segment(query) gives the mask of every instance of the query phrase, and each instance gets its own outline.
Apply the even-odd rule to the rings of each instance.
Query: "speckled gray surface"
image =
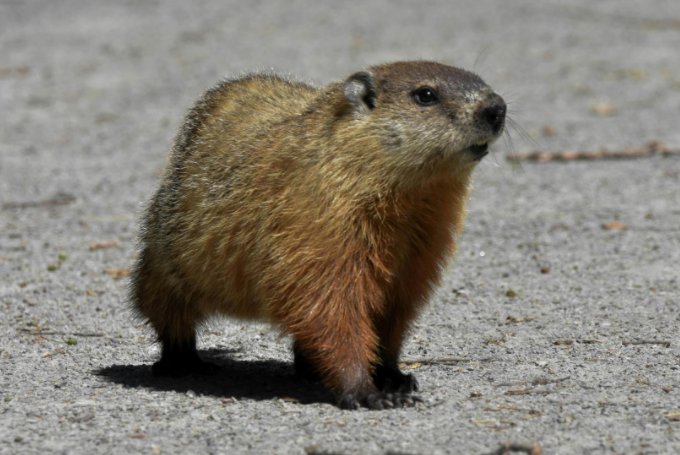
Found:
[[[631,160],[509,165],[504,158],[508,151],[617,148],[658,140],[680,147],[680,5],[676,0],[647,2],[621,1],[336,2],[7,1],[0,5],[0,453],[321,453],[489,453],[505,441],[541,445],[544,454],[680,453],[680,156]],[[324,392],[298,383],[292,376],[288,339],[262,325],[220,320],[210,323],[201,339],[202,353],[225,367],[222,374],[205,379],[152,380],[148,366],[158,354],[150,332],[132,317],[126,303],[126,280],[113,278],[132,263],[139,210],[154,188],[177,124],[195,97],[221,77],[272,68],[321,85],[377,62],[427,57],[476,70],[510,102],[511,116],[527,134],[510,130],[512,144],[500,142],[476,172],[466,228],[457,257],[436,297],[414,327],[403,356],[419,379],[425,404],[415,409],[348,412],[333,408]],[[91,243],[114,240],[118,246],[90,251]],[[622,221],[623,230],[604,230],[601,224]]]

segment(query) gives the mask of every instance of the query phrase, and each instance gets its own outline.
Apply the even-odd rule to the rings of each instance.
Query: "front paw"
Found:
[[[399,372],[400,376],[393,376],[386,379],[384,386],[380,389],[387,392],[402,393],[408,394],[409,393],[417,392],[419,388],[418,382],[413,374],[404,374],[400,373]]]
[[[415,392],[419,390],[418,382],[413,374],[405,374],[396,368],[390,368],[379,366],[374,373],[374,383],[379,390],[390,393],[399,393],[406,394]]]
[[[373,410],[381,410],[408,407],[413,407],[418,403],[422,402],[422,399],[410,393],[390,392],[379,391],[371,393],[365,395],[353,393],[349,393],[341,395],[338,400],[338,406],[343,409],[355,410],[364,407]]]

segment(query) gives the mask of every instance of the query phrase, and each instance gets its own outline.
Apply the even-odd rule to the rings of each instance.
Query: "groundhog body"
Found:
[[[207,92],[190,112],[175,141],[170,163],[143,222],[140,256],[132,277],[132,301],[137,311],[152,324],[163,347],[162,357],[153,367],[154,373],[175,375],[210,369],[196,354],[196,327],[209,317],[219,315],[271,321],[293,337],[297,372],[318,377],[336,394],[340,406],[382,408],[414,404],[415,378],[400,372],[397,363],[405,332],[439,279],[441,269],[455,249],[454,235],[461,230],[471,171],[503,129],[505,103],[479,77],[460,69],[430,62],[402,62],[373,67],[320,89],[272,75],[255,75],[222,83]]]

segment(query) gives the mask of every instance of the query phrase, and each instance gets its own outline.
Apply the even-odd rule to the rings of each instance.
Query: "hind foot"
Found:
[[[192,339],[185,342],[171,342],[167,340],[162,340],[162,352],[161,359],[152,365],[152,375],[157,376],[179,377],[193,374],[199,374],[206,375],[213,374],[220,370],[218,365],[204,361],[197,355],[195,339]]]
[[[173,357],[163,357],[152,365],[152,375],[157,376],[180,377],[194,374],[203,375],[209,375],[214,374],[220,371],[220,367],[214,363],[203,361],[197,355],[195,358]]]

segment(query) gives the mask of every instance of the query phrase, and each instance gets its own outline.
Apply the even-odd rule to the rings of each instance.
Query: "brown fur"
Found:
[[[455,249],[454,235],[462,229],[470,174],[476,162],[469,146],[493,141],[500,131],[489,132],[478,113],[498,98],[478,77],[459,69],[428,62],[404,62],[373,67],[342,82],[319,89],[270,75],[256,75],[220,84],[208,92],[191,111],[175,142],[170,164],[143,222],[142,251],[132,279],[132,303],[167,344],[194,339],[197,325],[215,314],[271,321],[291,335],[328,387],[340,396],[364,404],[367,397],[379,394],[371,375],[379,363],[396,365],[406,331],[438,281],[442,268]],[[440,106],[422,107],[413,101],[412,91],[425,84],[447,94]]]

